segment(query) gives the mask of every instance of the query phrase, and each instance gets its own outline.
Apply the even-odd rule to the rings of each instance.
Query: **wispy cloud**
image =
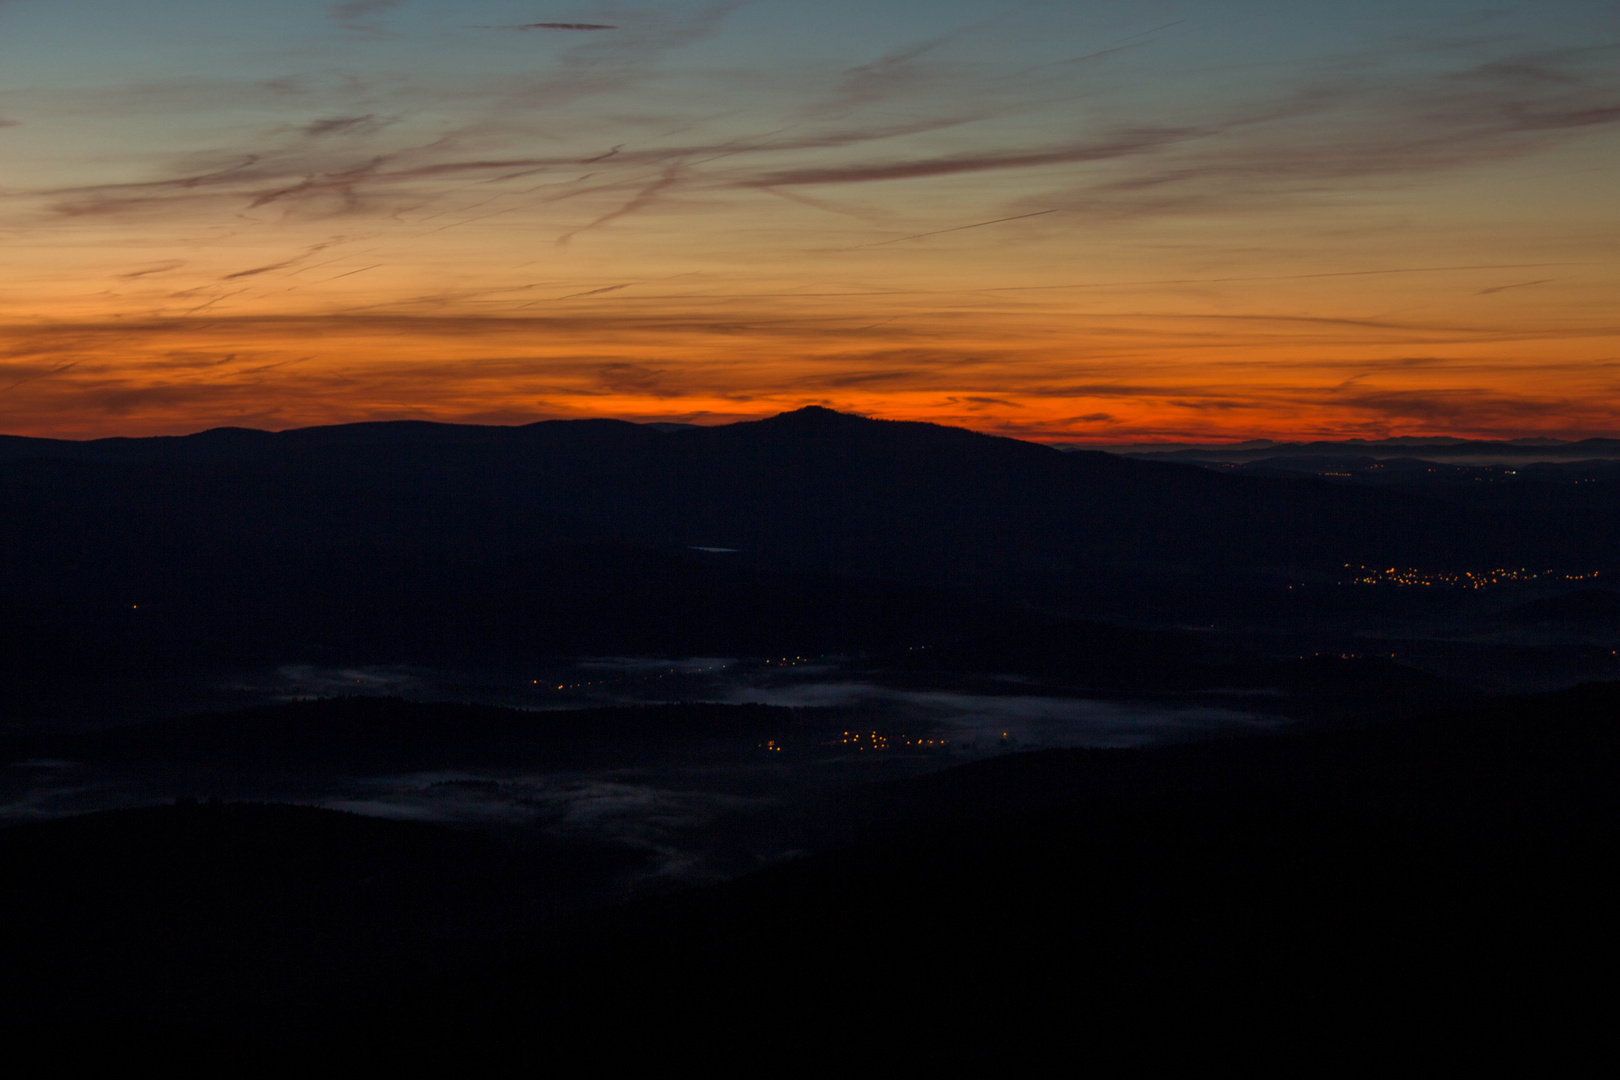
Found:
[[[1069,215],[1180,214],[1210,206],[1264,211],[1282,198],[1311,199],[1364,186],[1412,180],[1524,155],[1603,127],[1620,125],[1620,50],[1594,47],[1505,55],[1479,61],[1476,48],[1434,48],[1413,71],[1366,56],[1343,59],[1335,70],[1307,69],[1261,93],[1182,103],[1151,121],[1051,122],[1039,144],[1007,145],[988,118],[978,82],[934,74],[943,83],[930,115],[900,120],[884,111],[907,98],[919,64],[950,38],[933,39],[855,69],[825,102],[783,117],[776,130],[682,143],[642,134],[590,153],[510,153],[537,140],[510,121],[523,110],[568,108],[592,96],[620,94],[654,77],[658,55],[712,34],[738,3],[721,3],[676,17],[647,18],[608,38],[563,51],[550,72],[486,100],[500,126],[488,120],[413,142],[409,129],[385,142],[376,112],[311,119],[295,126],[309,141],[300,146],[269,141],[216,152],[217,168],[146,181],[39,191],[59,213],[72,216],[189,213],[202,201],[239,200],[249,209],[289,201],[333,213],[392,213],[423,184],[510,183],[589,165],[595,187],[626,185],[621,205],[589,220],[588,229],[646,210],[665,195],[749,188],[796,196],[796,189],[896,185],[941,179],[1017,175],[1021,193],[1001,203],[1012,213],[984,217],[982,224],[1061,211]],[[956,127],[958,150],[919,154],[903,148]],[[1013,111],[1032,107],[1000,87],[990,104]],[[971,221],[907,232],[905,240],[977,226]],[[340,5],[356,18],[382,9],[362,5]],[[896,148],[878,156],[851,156],[867,146]],[[1075,129],[1059,140],[1049,132],[1059,125]],[[563,193],[536,194],[535,204]],[[549,113],[547,127],[565,119]]]
[[[1478,63],[1451,54],[1465,50],[1436,49],[1422,71],[1381,73],[1370,56],[1344,62],[1340,73],[1301,70],[1295,83],[1274,88],[1261,100],[1189,101],[1182,106],[1185,123],[1117,124],[1100,131],[1079,130],[1070,141],[830,163],[819,161],[738,178],[738,185],[774,188],[903,182],[993,173],[1042,173],[1052,193],[1026,196],[1024,202],[1048,202],[1077,213],[1179,213],[1216,203],[1272,204],[1279,195],[1313,197],[1367,183],[1418,178],[1526,154],[1595,128],[1620,124],[1620,49],[1596,47],[1511,55]]]
[[[345,29],[357,31],[375,31],[379,26],[380,17],[390,11],[403,6],[404,0],[345,0],[330,5],[328,12],[331,19]]]
[[[376,122],[375,115],[368,114],[363,116],[330,118],[312,121],[301,126],[300,129],[305,135],[316,138],[339,135],[351,135],[359,133],[373,126]]]

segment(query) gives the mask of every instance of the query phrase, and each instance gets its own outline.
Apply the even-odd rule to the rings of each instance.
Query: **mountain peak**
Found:
[[[846,413],[818,405],[809,405],[798,409],[779,414],[773,419],[800,418],[808,420],[863,420],[868,418],[852,413]]]
[[[836,428],[846,430],[857,425],[867,425],[874,422],[869,418],[858,414],[842,412],[818,405],[812,405],[778,414],[756,422],[779,428],[827,430]]]

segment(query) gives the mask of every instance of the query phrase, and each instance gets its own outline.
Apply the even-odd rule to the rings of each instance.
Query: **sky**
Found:
[[[1574,0],[1496,7],[1446,0],[1035,0],[662,0],[632,5],[544,0],[144,0],[0,0],[0,433],[79,438],[404,419],[506,424],[588,416],[720,424],[815,404],[887,418],[930,420],[1042,441],[1105,442],[1450,435],[1586,437],[1620,432],[1620,3]]]

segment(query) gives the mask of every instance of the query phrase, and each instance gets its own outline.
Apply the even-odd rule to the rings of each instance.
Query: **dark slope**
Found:
[[[869,842],[717,887],[583,918],[543,944],[472,972],[402,1026],[384,1010],[367,1046],[585,1046],[624,1026],[658,1044],[704,1046],[729,1037],[765,1049],[792,1023],[798,1045],[839,1047],[841,1030],[881,1032],[896,1051],[914,1038],[950,1041],[953,1022],[997,1040],[1010,1053],[1026,1042],[1045,1048],[1197,1049],[1256,1037],[1300,1041],[1313,1065],[1383,1042],[1494,1041],[1506,1026],[1540,1032],[1594,1021],[1602,1000],[1588,995],[1616,954],[1609,914],[1619,896],[1620,692],[1612,684],[1374,731],[1137,751],[1055,752],[1004,758],[872,792],[868,820],[886,823]]]
[[[1605,519],[1490,515],[1388,492],[1305,481],[1220,476],[1205,469],[1053,449],[929,424],[881,422],[808,408],[760,422],[668,432],[614,421],[548,422],[515,429],[393,422],[271,433],[226,429],[180,438],[68,443],[12,439],[0,469],[0,582],[7,631],[30,645],[17,670],[50,664],[166,666],[323,659],[443,662],[591,652],[809,651],[906,646],[923,627],[953,628],[947,590],[990,604],[1076,605],[1101,595],[1185,598],[1236,587],[1269,570],[1380,563],[1431,567],[1619,562],[1620,528]],[[692,546],[738,549],[707,556]]]
[[[870,816],[880,821],[960,822],[1072,803],[1177,795],[1261,792],[1324,800],[1351,814],[1365,812],[1494,827],[1566,827],[1579,822],[1620,829],[1620,683],[1602,683],[1550,694],[1520,696],[1401,718],[1353,730],[1304,729],[1284,734],[1143,749],[1054,750],[1004,756],[870,789]]]
[[[1603,1024],[1601,986],[1616,953],[1610,915],[1620,895],[1620,687],[1611,683],[1370,729],[1127,751],[1066,751],[1010,756],[867,791],[842,824],[862,841],[719,886],[572,917],[461,965],[409,977],[382,961],[365,992],[294,994],[273,1008],[237,987],[212,1006],[190,997],[194,1015],[214,1013],[201,1029],[140,1025],[141,1038],[292,1055],[351,1054],[369,1061],[583,1053],[664,1060],[672,1051],[798,1053],[880,1043],[892,1051],[989,1045],[998,1053],[1199,1050],[1264,1038],[1311,1063],[1311,1073],[1361,1049],[1487,1045],[1513,1030],[1555,1045],[1551,1032]],[[217,955],[237,958],[234,976],[248,984],[291,969],[318,991],[304,952],[334,930],[294,941],[281,928],[337,910],[340,928],[382,913],[362,942],[398,933],[400,895],[371,883],[410,842],[439,880],[423,896],[505,896],[500,858],[475,845],[447,850],[439,832],[298,812],[206,807],[109,815],[0,831],[0,857],[30,872],[9,875],[13,935],[89,920],[97,935],[47,939],[102,943],[106,967],[75,954],[67,967],[27,968],[20,985],[54,987],[87,970],[107,988],[104,1006],[153,983],[153,970],[180,986],[215,986]],[[80,1013],[49,993],[25,997],[32,1033],[53,1032]],[[123,1031],[114,1020],[149,1014],[144,998],[128,999],[78,1032],[81,1037]],[[434,915],[409,931],[444,934],[455,918]],[[222,925],[243,947],[215,954]]]
[[[100,763],[190,763],[228,766],[239,769],[296,768],[359,773],[491,766],[567,765],[613,757],[622,745],[632,746],[638,754],[675,753],[713,739],[763,738],[783,732],[793,721],[792,709],[762,705],[678,704],[534,712],[475,705],[410,703],[398,699],[361,697],[309,701],[137,724],[87,735],[39,737],[21,753]]]
[[[631,859],[605,846],[530,843],[523,854],[476,833],[300,806],[184,803],[0,828],[0,922],[5,940],[6,972],[0,994],[12,1042],[31,1029],[29,1019],[84,1025],[81,1036],[123,1035],[166,1020],[190,1022],[221,1011],[235,1019],[264,1010],[285,1017],[310,993],[351,983],[372,992],[381,981],[420,974],[561,907],[558,899],[610,881]]]

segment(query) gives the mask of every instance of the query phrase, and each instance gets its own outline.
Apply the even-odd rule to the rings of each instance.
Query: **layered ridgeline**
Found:
[[[1244,595],[1353,563],[1443,568],[1525,565],[1583,570],[1620,563],[1620,511],[1581,505],[1533,515],[1309,478],[1223,475],[1202,467],[1067,451],[930,424],[875,421],[810,407],[759,422],[677,429],[602,420],[496,427],[382,422],[272,433],[228,428],[185,437],[72,442],[13,438],[0,442],[0,588],[17,671],[87,664],[151,667],[308,659],[429,662],[629,651],[753,654],[775,651],[887,649],[985,624],[991,610],[1027,605],[1082,614],[1105,602],[1173,609],[1195,597]]]
[[[1438,462],[1488,464],[1495,462],[1567,462],[1620,461],[1620,438],[1592,438],[1572,440],[1538,437],[1503,440],[1482,440],[1453,437],[1404,436],[1380,439],[1357,438],[1300,442],[1279,442],[1266,439],[1220,444],[1156,443],[1108,445],[1109,452],[1156,460],[1236,463],[1264,461],[1279,458],[1333,458],[1362,457],[1380,460],[1419,459]],[[1085,446],[1070,444],[1065,448],[1080,449]]]

